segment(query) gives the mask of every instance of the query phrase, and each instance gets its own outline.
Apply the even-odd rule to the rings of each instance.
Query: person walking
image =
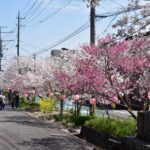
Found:
[[[0,96],[0,110],[4,109],[3,108],[3,98],[1,97],[1,93]]]
[[[10,101],[11,105],[11,108],[14,109],[16,98],[16,91],[13,91],[12,96]]]
[[[12,90],[10,89],[8,93],[8,99],[10,105],[11,102],[12,94]]]
[[[19,105],[19,93],[20,92],[16,91],[15,104],[15,108],[18,109]]]
[[[0,110],[4,109],[5,107],[5,98],[6,98],[1,91],[0,96]]]

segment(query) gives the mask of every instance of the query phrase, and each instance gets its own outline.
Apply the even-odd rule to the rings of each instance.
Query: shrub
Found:
[[[79,116],[75,118],[74,117],[74,122],[76,126],[81,126],[81,125],[85,124],[85,122],[89,120],[95,118],[92,116]]]
[[[53,115],[53,117],[55,120],[55,121],[59,122],[63,120],[63,116],[57,115]]]
[[[35,111],[39,110],[39,104],[34,102],[35,103],[27,101],[23,98],[20,98],[19,107],[20,108],[31,111]]]
[[[30,102],[24,99],[25,98],[20,98],[19,107],[21,108],[25,108],[30,107]]]
[[[56,104],[54,99],[46,98],[48,99],[44,99],[40,100],[40,104],[39,102],[40,106],[40,111],[44,113],[51,113],[55,108]]]
[[[53,117],[55,120],[56,121],[61,122],[72,123],[74,119],[73,120],[73,116],[68,114],[66,115],[61,116],[60,114],[56,114],[58,115],[53,115]]]
[[[56,121],[66,123],[66,124],[71,123],[75,125],[76,126],[80,126],[84,124],[85,122],[86,121],[87,121],[94,118],[95,117],[89,116],[80,116],[76,117],[73,115],[68,115],[70,114],[66,115],[62,115],[64,116],[58,115],[53,115],[53,117],[55,120]]]
[[[72,108],[67,111],[71,114],[74,114],[74,109]]]
[[[85,122],[85,125],[91,127],[97,131],[103,132],[111,135],[114,136],[120,137],[125,136],[134,136],[136,133],[136,121],[133,119],[126,120],[116,119],[111,119],[113,118],[109,119],[105,118],[100,117],[102,118],[98,118],[92,119],[90,120]]]

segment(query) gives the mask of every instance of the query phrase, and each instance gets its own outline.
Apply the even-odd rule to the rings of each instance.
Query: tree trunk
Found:
[[[60,103],[60,115],[63,116],[63,100],[61,98]]]

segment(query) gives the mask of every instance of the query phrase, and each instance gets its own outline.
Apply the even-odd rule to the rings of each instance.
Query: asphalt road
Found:
[[[132,118],[132,117],[128,111],[126,110],[108,110],[108,112],[111,117],[123,119],[127,119]],[[95,112],[96,116],[107,116],[106,110],[95,109]],[[81,114],[84,115],[88,115],[89,113],[89,107],[83,106],[82,105]],[[137,111],[133,111],[135,115],[137,115]]]
[[[0,111],[0,150],[93,150],[94,146],[82,140],[77,137],[72,136],[70,133],[65,132],[51,124],[47,125],[44,124],[36,119],[32,118],[25,113],[20,111],[2,110],[4,111]]]
[[[110,116],[113,117],[123,119],[133,118],[132,117],[128,111],[126,110],[117,110],[113,109],[115,110],[108,110]],[[100,109],[96,108],[95,111],[95,115],[98,116],[107,116],[106,110],[102,109]],[[83,115],[89,115],[89,107],[86,106],[82,106],[81,109],[80,113]],[[72,102],[68,101],[65,105],[65,109],[69,109],[74,108],[74,104],[73,106]],[[137,111],[134,111],[134,114],[137,115]]]

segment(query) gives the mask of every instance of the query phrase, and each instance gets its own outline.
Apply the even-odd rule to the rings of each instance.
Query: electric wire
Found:
[[[22,14],[29,5],[31,1],[32,0],[28,0],[28,1],[25,6],[22,10],[21,12]]]
[[[52,48],[62,43],[64,42],[62,41],[65,41],[74,35],[86,28],[89,27],[89,21],[86,21],[85,23],[76,30],[64,38],[52,44],[46,48],[36,53],[37,55],[46,51],[47,51]]]
[[[125,9],[127,7],[125,7],[119,3],[114,0],[111,0],[112,2],[119,6],[120,6],[121,9]]]
[[[105,30],[101,33],[99,34],[103,37],[104,36],[113,22],[118,16],[119,15],[115,15],[110,21],[108,25],[106,26]]]
[[[23,51],[24,52],[29,53],[27,54],[31,54],[31,52],[23,47],[21,45],[20,47]]]
[[[35,15],[37,16],[35,16],[29,20],[26,24],[27,25],[31,23],[31,22],[37,18],[45,11],[46,11],[46,10],[54,0],[50,0],[48,4],[47,2],[47,5],[37,14]]]
[[[20,42],[31,47],[38,49],[43,49],[39,47],[29,43],[24,41],[20,40]]]
[[[90,26],[90,25],[85,26],[87,27],[82,27],[85,25],[82,25],[81,27],[66,37],[58,41],[46,48],[38,52],[37,51],[37,55],[47,51],[53,48],[66,41],[74,36],[78,34]],[[110,17],[122,14],[128,11],[126,10],[122,10],[124,11],[119,11],[110,13],[106,13],[102,15],[97,15],[95,16],[102,19],[103,18]],[[113,20],[116,18],[115,16]]]
[[[52,44],[48,47],[36,53],[38,55],[51,49],[57,46],[66,41],[75,36],[86,29],[89,28],[90,24],[87,24],[87,22],[84,24],[72,33],[67,36],[64,38]],[[96,21],[96,22],[101,20],[101,18],[97,20]]]
[[[58,9],[50,15],[43,19],[32,25],[35,25],[43,23],[47,21],[51,18],[57,14],[70,4],[73,0],[70,0],[60,8]]]
[[[31,6],[25,13],[24,16],[22,13],[22,17],[23,16],[26,18],[30,13],[36,5],[38,1],[39,0],[35,0],[33,4]]]
[[[46,2],[42,1],[39,3],[38,2],[36,7],[34,7],[34,8],[30,13],[27,17],[26,15],[26,21],[25,19],[26,22],[33,18],[34,16],[35,15],[36,15],[41,8],[42,6],[43,8],[43,4]],[[25,24],[26,24],[26,23],[25,22]]]

